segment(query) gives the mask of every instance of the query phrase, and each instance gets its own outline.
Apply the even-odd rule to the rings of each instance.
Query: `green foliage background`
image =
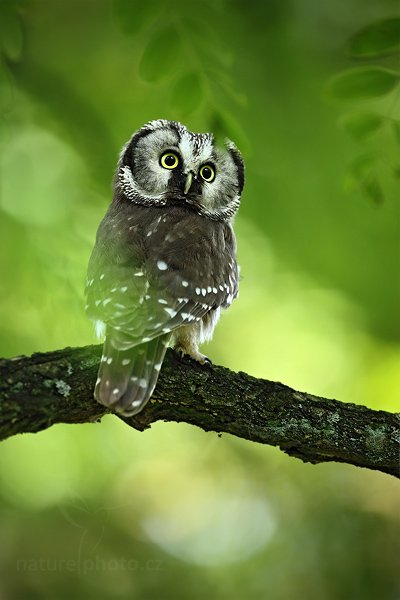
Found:
[[[314,393],[399,412],[400,372],[400,158],[400,34],[398,1],[207,0],[163,2],[159,0],[2,0],[0,4],[0,121],[1,355],[8,356],[90,343],[96,339],[83,313],[83,280],[96,229],[110,199],[110,184],[119,148],[144,121],[161,117],[181,120],[192,129],[230,136],[245,153],[247,182],[241,210],[236,222],[242,277],[240,297],[221,322],[207,353],[213,361]],[[400,489],[394,478],[344,465],[304,465],[277,450],[179,425],[159,423],[143,434],[133,432],[111,416],[97,425],[57,426],[46,432],[5,441],[0,447],[0,598],[201,598],[348,599],[400,598]]]

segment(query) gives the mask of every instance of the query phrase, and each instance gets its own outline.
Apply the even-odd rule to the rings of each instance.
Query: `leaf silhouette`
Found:
[[[373,66],[374,67],[363,67],[351,69],[343,72],[334,77],[328,86],[327,91],[332,98],[339,100],[356,100],[372,98],[384,95],[392,91],[398,83],[400,79],[399,73],[393,71],[385,68]]]
[[[21,56],[23,47],[23,36],[20,18],[18,14],[13,9],[12,4],[0,3],[0,43],[2,51],[6,57],[14,61],[18,60]]]
[[[367,138],[377,131],[383,125],[383,117],[371,111],[357,111],[343,116],[341,120],[341,124],[350,135],[356,139],[363,140]]]
[[[400,18],[392,18],[378,21],[367,26],[357,32],[350,38],[349,49],[351,55],[357,58],[371,58],[400,53]]]
[[[161,3],[159,0],[153,0],[148,2],[141,0],[114,0],[113,5],[114,17],[121,30],[128,35],[134,35],[141,31],[151,20],[155,19],[158,15]]]

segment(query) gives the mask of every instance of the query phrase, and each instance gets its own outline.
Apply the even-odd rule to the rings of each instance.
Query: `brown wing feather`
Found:
[[[100,228],[96,245],[89,267],[87,291],[89,316],[105,322],[115,330],[114,343],[123,350],[200,319],[210,310],[220,307],[227,307],[237,295],[238,277],[236,258],[236,244],[232,229],[229,224],[210,221],[183,207],[172,207],[166,210],[136,206],[129,211],[110,211]],[[119,235],[111,235],[114,229],[118,231]]]

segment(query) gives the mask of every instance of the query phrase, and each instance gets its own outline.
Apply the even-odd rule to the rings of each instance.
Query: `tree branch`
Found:
[[[380,471],[400,478],[400,415],[370,409],[366,407],[322,398],[296,391],[282,384],[254,378],[242,372],[236,373],[222,367],[211,365],[202,366],[188,359],[180,359],[171,349],[167,354],[156,389],[149,403],[141,414],[123,421],[141,432],[157,420],[185,422],[195,425],[207,431],[226,432],[251,441],[278,446],[285,452],[306,462],[317,463],[328,461],[343,462]],[[56,423],[80,423],[98,420],[109,411],[93,400],[93,389],[101,353],[101,345],[81,348],[72,348],[24,357],[0,360],[0,440],[19,433],[40,431]]]

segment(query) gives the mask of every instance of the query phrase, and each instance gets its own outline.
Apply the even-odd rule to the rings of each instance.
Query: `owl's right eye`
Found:
[[[174,153],[170,151],[163,154],[160,159],[160,163],[163,168],[169,169],[173,169],[177,167],[179,163],[179,157]]]

